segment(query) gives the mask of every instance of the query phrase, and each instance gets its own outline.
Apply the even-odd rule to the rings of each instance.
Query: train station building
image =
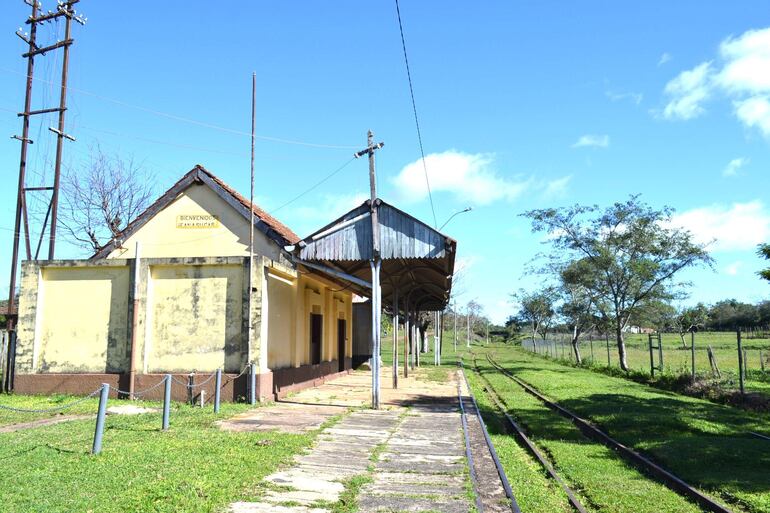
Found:
[[[390,314],[443,309],[449,298],[456,243],[425,224],[380,200],[368,201],[305,239],[249,201],[202,166],[195,166],[112,241],[88,260],[26,261],[22,266],[14,362],[14,390],[20,393],[84,393],[106,383],[121,390],[142,390],[157,384],[167,372],[185,381],[192,372],[204,379],[218,368],[224,369],[223,397],[234,401],[246,395],[249,364],[256,368],[256,397],[270,400],[349,371],[357,352],[372,353],[368,340],[354,345],[354,331],[369,340],[372,317],[377,324],[379,315],[354,315],[354,298],[377,298],[377,307],[384,292]],[[376,256],[382,267],[382,284],[373,295],[370,267]],[[372,253],[372,231],[380,232],[381,247]],[[175,385],[172,392],[177,399],[185,399],[186,387]],[[367,214],[376,210],[377,229]],[[354,322],[368,326],[354,330]]]

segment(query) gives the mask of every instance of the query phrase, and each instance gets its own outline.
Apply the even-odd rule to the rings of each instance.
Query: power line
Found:
[[[414,95],[413,86],[408,59],[402,23],[398,0],[395,0],[400,33],[409,86],[410,93],[414,116],[417,132],[419,145],[427,188],[434,222],[434,228],[437,227],[437,219],[430,186],[422,140],[415,99]]]
[[[350,164],[356,158],[352,158],[346,162],[318,182],[313,185],[309,188],[285,203],[274,209],[269,212],[271,215],[287,206],[301,198],[321,185],[330,179]]]
[[[93,97],[100,100],[112,103],[176,121],[190,124],[237,135],[251,137],[251,133],[237,130],[185,117],[136,105],[120,100],[103,96],[92,92],[80,89],[69,87],[68,90]],[[358,146],[334,145],[308,142],[269,136],[256,135],[257,139],[273,142],[296,145],[318,148],[337,149],[356,149]],[[0,70],[9,73],[25,76],[27,74],[6,68],[0,66]],[[33,80],[45,83],[50,83],[50,81],[34,77]]]

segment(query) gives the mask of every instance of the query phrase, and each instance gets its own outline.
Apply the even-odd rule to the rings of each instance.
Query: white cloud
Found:
[[[672,58],[670,54],[666,52],[664,52],[661,56],[659,60],[657,65],[660,66],[669,62]]]
[[[729,177],[736,176],[739,170],[749,162],[749,159],[741,157],[742,158],[736,158],[730,161],[727,165],[722,172],[723,177]]]
[[[589,147],[594,147],[605,148],[609,146],[610,140],[608,135],[595,135],[587,134],[580,137],[577,142],[572,145],[572,148]]]
[[[643,93],[627,92],[622,92],[606,91],[605,94],[611,101],[616,102],[626,100],[628,100],[637,105],[641,103],[643,99]]]
[[[668,119],[692,119],[705,112],[703,103],[718,92],[730,99],[736,116],[744,126],[759,130],[765,137],[770,139],[770,28],[750,30],[736,37],[728,37],[719,45],[719,54],[720,66],[713,67],[711,61],[702,63],[691,70],[682,72],[665,86],[665,94],[671,97],[663,112],[663,116]]]
[[[664,109],[663,116],[667,119],[681,119],[685,120],[694,118],[705,112],[701,105],[710,95],[711,86],[710,82],[712,70],[710,62],[704,62],[690,70],[684,71],[666,85],[664,91],[671,99]]]
[[[762,132],[765,137],[770,137],[770,102],[766,96],[756,96],[744,100],[734,101],[734,105],[736,116],[747,126],[751,128],[756,127]]]
[[[512,201],[533,185],[531,179],[509,179],[499,176],[494,169],[494,154],[469,154],[453,150],[443,152],[427,155],[425,160],[432,193],[445,192],[453,194],[458,200],[480,205],[488,204],[500,200]],[[417,202],[426,199],[428,194],[422,159],[418,160],[406,165],[393,180],[402,201],[409,202]]]
[[[743,261],[736,261],[724,267],[724,272],[730,276],[734,276],[738,274],[740,269],[743,265]]]
[[[334,195],[336,194],[326,194],[322,196],[320,200],[313,203],[291,208],[289,207],[280,213],[296,224],[300,236],[306,235],[310,230],[314,230],[330,222],[344,214],[348,211],[361,204],[370,197],[362,193]]]
[[[568,186],[570,182],[572,177],[570,174],[561,178],[549,181],[546,185],[543,193],[546,198],[555,198],[562,197],[566,194]]]
[[[770,28],[759,30],[750,30],[736,38],[728,38],[720,44],[720,54],[725,61],[725,65],[717,77],[717,82],[726,89],[732,92],[742,92],[753,94],[770,91]]]
[[[770,238],[770,214],[761,201],[756,200],[751,202],[741,203],[735,203],[729,206],[721,205],[716,205],[688,210],[674,216],[672,220],[672,225],[682,227],[690,231],[696,242],[708,245],[708,249],[712,251],[755,250],[756,246]]]

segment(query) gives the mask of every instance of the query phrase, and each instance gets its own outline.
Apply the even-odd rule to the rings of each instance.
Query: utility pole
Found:
[[[379,201],[377,197],[376,186],[375,151],[381,149],[384,145],[383,141],[375,144],[373,132],[369,129],[367,140],[367,148],[354,154],[355,159],[368,154],[369,162],[370,196],[370,214],[372,226],[372,251],[370,263],[372,278],[372,337],[372,409],[380,409],[380,360],[381,326],[381,305],[380,272],[381,268],[380,247],[380,234],[378,217]]]
[[[466,332],[467,330],[466,347],[470,349],[471,339],[471,329],[470,325],[471,313],[470,308],[468,308],[466,316]]]
[[[7,366],[2,385],[3,391],[11,391],[13,387],[13,378],[15,361],[16,329],[17,314],[16,309],[16,287],[19,253],[23,221],[26,260],[32,259],[26,193],[31,192],[51,191],[51,198],[46,216],[40,231],[40,238],[34,258],[37,259],[46,229],[50,218],[48,259],[54,259],[62,155],[64,139],[75,141],[74,137],[65,133],[65,119],[69,56],[69,50],[74,41],[71,36],[72,20],[84,26],[86,19],[75,11],[74,6],[80,0],[66,0],[59,3],[56,10],[43,13],[41,4],[36,0],[23,0],[31,9],[31,14],[25,23],[31,26],[28,34],[19,29],[15,34],[28,44],[28,51],[21,56],[27,59],[27,70],[24,111],[17,115],[22,118],[22,135],[13,135],[12,138],[21,141],[18,188],[9,287],[8,312],[8,330],[10,334],[8,348]],[[59,117],[57,128],[49,127],[49,131],[57,135],[56,159],[52,186],[36,187],[26,187],[26,178],[28,145],[34,143],[29,137],[30,120],[31,116],[58,112]],[[63,55],[59,107],[31,110],[34,73],[34,57],[63,48]],[[65,18],[65,39],[41,48],[37,43],[38,25],[51,22],[61,17]]]
[[[457,318],[458,314],[457,309],[456,300],[454,301],[453,312],[453,319],[454,325],[453,332],[453,336],[454,352],[457,353]]]

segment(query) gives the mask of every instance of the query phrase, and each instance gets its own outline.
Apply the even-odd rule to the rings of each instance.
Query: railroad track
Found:
[[[508,413],[503,401],[489,381],[479,372],[476,373],[485,384],[488,396],[498,409],[505,417],[510,427],[515,435],[531,455],[535,457],[547,472],[552,479],[559,485],[566,495],[571,506],[580,513],[588,513],[584,506],[577,497],[575,493],[559,475],[553,466],[546,457],[528,437],[524,431],[516,421]],[[476,372],[478,369],[475,354],[472,357]]]
[[[618,453],[628,461],[655,478],[674,491],[690,499],[704,509],[716,513],[735,513],[724,505],[688,484],[683,480],[639,453],[615,440],[592,423],[578,416],[562,406],[552,401],[546,397],[528,383],[514,375],[495,361],[490,354],[486,354],[487,361],[500,373],[523,388],[526,392],[535,397],[549,408],[573,422],[584,435],[603,444]],[[531,451],[538,451],[530,441],[523,441],[527,438],[523,433],[519,435],[521,429],[508,414],[503,402],[497,394],[487,379],[478,373],[486,383],[491,395],[497,396],[493,400],[511,424],[519,437]],[[535,454],[538,459],[548,469],[543,459]],[[477,367],[475,354],[473,356],[474,366]],[[571,502],[578,511],[584,512]]]
[[[469,383],[463,370],[463,376],[468,392],[476,413],[486,444],[494,463],[505,492],[509,500],[510,506],[512,513],[522,513],[514,496],[510,485],[502,465],[487,430]],[[458,380],[457,384],[458,396],[458,400],[460,407],[466,453],[470,474],[476,496],[476,508],[479,513],[483,513],[484,509],[479,490],[479,484],[475,472],[472,453],[470,444],[469,431],[466,416],[467,415],[461,388],[461,384]]]

